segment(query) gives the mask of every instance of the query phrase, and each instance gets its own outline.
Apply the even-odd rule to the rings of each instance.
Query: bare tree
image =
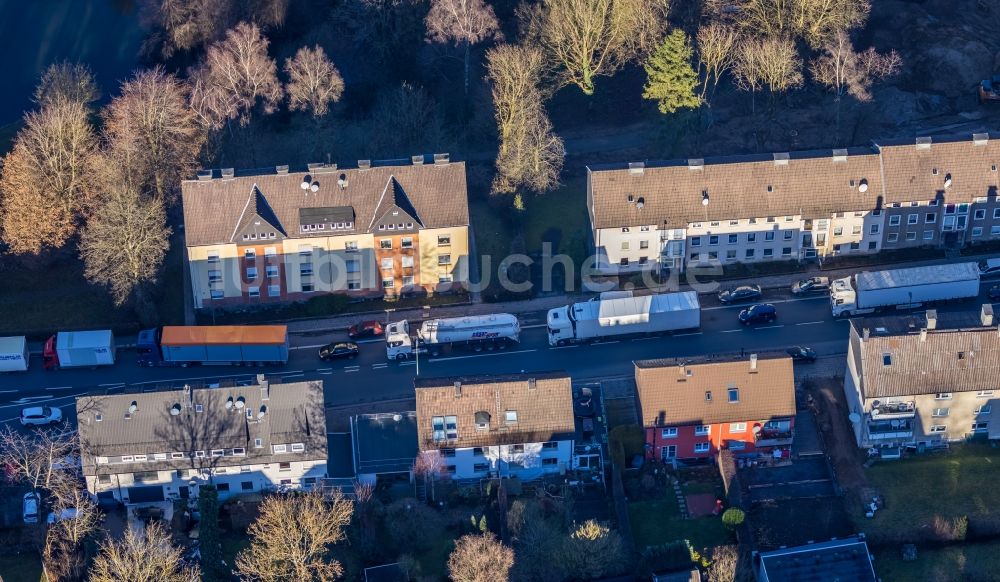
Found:
[[[721,23],[712,22],[699,28],[697,35],[698,65],[702,78],[702,89],[700,95],[704,102],[710,86],[711,85],[713,95],[722,75],[736,63],[738,35],[735,28]]]
[[[487,74],[490,81],[498,129],[501,155],[504,153],[505,143],[509,146],[515,133],[520,132],[519,126],[530,109],[539,107],[542,97],[539,85],[539,80],[545,70],[544,56],[539,48],[527,45],[504,44],[490,49],[487,53]]]
[[[467,535],[458,539],[447,563],[450,578],[455,582],[504,582],[509,580],[509,573],[514,561],[514,554],[512,550],[500,542],[490,532],[482,535]]]
[[[710,557],[711,562],[707,572],[708,576],[708,582],[733,582],[735,578],[739,556],[737,547],[733,545],[723,545],[713,548]]]
[[[330,501],[325,500],[321,492],[313,491],[303,495],[288,496],[278,495],[269,497],[260,505],[260,516],[250,527],[251,545],[236,557],[236,568],[243,579],[259,582],[281,582],[291,580],[303,582],[324,582],[334,580],[343,574],[343,566],[331,556],[331,546],[346,539],[345,529],[352,519],[353,503],[337,492]]]
[[[651,51],[661,39],[666,27],[668,4],[665,0],[545,0],[541,4],[524,8],[519,11],[529,40],[541,46],[546,57],[557,70],[557,77],[561,83],[577,85],[587,95],[593,95],[595,77],[611,75],[626,63]]]
[[[330,104],[339,101],[344,89],[344,82],[338,70],[327,56],[322,47],[317,45],[312,48],[304,47],[300,48],[294,57],[285,60],[285,71],[290,78],[286,87],[289,101],[289,108],[294,111],[309,111],[314,118],[324,117],[328,112]]]
[[[64,101],[77,102],[86,106],[100,98],[100,92],[92,73],[85,64],[65,62],[50,65],[43,74],[34,94],[34,99],[39,106],[43,107]]]
[[[870,8],[869,0],[748,0],[741,4],[736,18],[739,23],[748,33],[767,38],[801,38],[814,47],[820,46],[840,30],[849,30],[862,26],[867,19]]]
[[[63,497],[58,499],[53,508],[55,515],[60,517],[64,510],[74,509],[74,517],[70,519],[57,519],[50,528],[50,532],[55,531],[59,536],[75,545],[81,544],[88,535],[95,531],[101,522],[102,513],[85,489],[78,487],[67,491]]]
[[[259,103],[267,114],[276,109],[283,95],[283,91],[277,76],[277,64],[268,54],[269,40],[263,36],[257,24],[241,22],[227,32],[224,39],[209,46],[203,62],[191,73],[199,87],[196,95],[193,89],[192,102],[193,107],[205,107],[207,111],[198,111],[201,117],[207,119],[239,120],[241,127],[249,124],[253,111]],[[206,100],[206,90],[212,98]]]
[[[145,25],[162,31],[152,35],[151,42],[159,45],[159,50],[163,57],[169,58],[179,51],[191,51],[219,38],[221,32],[231,24],[234,11],[232,0],[142,0],[140,15]]]
[[[435,489],[437,480],[445,475],[445,463],[443,458],[439,451],[433,450],[427,450],[419,453],[415,459],[412,469],[415,476],[423,480],[425,487],[429,486],[432,501],[436,501],[436,493]]]
[[[775,38],[749,38],[742,41],[738,46],[736,60],[733,71],[738,85],[741,89],[750,91],[752,95],[752,110],[755,110],[755,92],[767,86],[773,101],[775,95],[801,85],[803,78],[801,72],[802,63],[792,41]]]
[[[574,530],[565,544],[564,557],[574,575],[580,579],[588,579],[599,578],[619,573],[625,566],[627,558],[621,536],[604,524],[589,519]]]
[[[89,281],[107,287],[117,305],[123,304],[135,293],[140,301],[140,308],[145,306],[144,285],[155,282],[168,248],[171,229],[166,226],[166,215],[162,199],[144,200],[136,189],[124,184],[112,185],[94,216],[81,234],[80,251],[85,264],[85,275]]]
[[[481,0],[432,0],[430,10],[425,20],[428,39],[441,43],[453,42],[464,48],[464,89],[466,96],[469,91],[470,50],[472,45],[490,39],[500,40],[499,23],[492,7]]]
[[[200,581],[200,573],[197,568],[186,565],[183,560],[181,550],[171,544],[169,532],[162,526],[156,523],[149,523],[142,533],[128,527],[120,541],[108,537],[100,544],[100,552],[93,562],[88,579],[92,582],[194,582]]]
[[[169,203],[175,199],[182,179],[192,173],[197,167],[197,160],[206,138],[205,128],[199,124],[197,115],[189,105],[188,87],[173,75],[165,72],[161,67],[140,71],[122,85],[121,92],[104,111],[104,129],[107,151],[115,171],[114,181],[123,180],[128,185]]]
[[[415,151],[441,151],[450,139],[443,119],[436,102],[430,94],[422,87],[403,82],[399,86],[387,89],[380,93],[373,108],[370,120],[369,139],[369,151],[379,156],[392,157],[409,156]]]
[[[24,127],[17,133],[13,148],[4,159],[2,175],[0,179],[0,223],[4,240],[12,252],[20,254],[40,254],[43,250],[60,248],[75,234],[81,220],[89,215],[95,198],[96,164],[98,157],[98,143],[85,106],[82,102],[61,99],[25,116]]]
[[[358,46],[363,48],[363,54],[375,62],[391,62],[399,57],[401,53],[412,52],[412,47],[424,34],[422,21],[426,14],[426,3],[421,0],[346,0],[337,7],[333,17],[337,24],[349,32]]]
[[[28,434],[16,431],[8,425],[0,429],[0,463],[8,468],[18,480],[24,481],[33,489],[45,489],[58,499],[72,497],[72,493],[77,490],[77,479],[73,467],[66,461],[78,451],[79,445],[74,433],[67,423],[53,428],[44,429]]]
[[[565,148],[562,139],[555,134],[550,121],[540,109],[535,113],[525,118],[523,124],[504,149],[505,153],[498,155],[496,164],[498,172],[493,184],[493,192],[504,193],[514,192],[520,187],[525,187],[536,192],[546,192],[560,185],[559,177],[565,156]]]

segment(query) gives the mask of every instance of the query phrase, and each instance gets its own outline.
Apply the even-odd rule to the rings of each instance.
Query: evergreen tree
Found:
[[[682,30],[676,29],[664,38],[662,43],[644,64],[648,79],[644,89],[643,98],[657,100],[659,110],[665,114],[673,113],[682,108],[694,109],[700,106],[701,100],[696,90],[699,83],[699,78],[692,65],[693,52],[689,38]]]

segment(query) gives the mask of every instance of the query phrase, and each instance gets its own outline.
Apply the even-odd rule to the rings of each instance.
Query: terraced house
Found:
[[[464,162],[451,162],[446,153],[431,157],[415,156],[410,160],[383,162],[360,161],[357,168],[340,168],[332,164],[310,164],[306,171],[290,172],[287,165],[261,171],[208,170],[182,184],[186,245],[195,308],[224,307],[306,300],[324,292],[366,297],[397,296],[405,294],[447,292],[463,288],[468,282],[469,216]]]
[[[941,140],[926,137],[913,140],[871,143],[870,147],[593,166],[588,168],[587,201],[598,272],[611,274],[650,269],[684,270],[692,266],[778,260],[807,260],[853,253],[875,253],[885,250],[924,246],[953,247],[1000,239],[1000,201],[997,196],[1000,143],[983,133]]]

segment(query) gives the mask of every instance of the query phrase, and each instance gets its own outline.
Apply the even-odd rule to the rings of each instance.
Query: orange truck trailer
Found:
[[[263,365],[287,363],[289,352],[287,327],[283,325],[258,325],[254,326],[168,326],[141,331],[137,341],[138,361],[140,365],[148,367],[169,366],[186,367],[192,365]]]

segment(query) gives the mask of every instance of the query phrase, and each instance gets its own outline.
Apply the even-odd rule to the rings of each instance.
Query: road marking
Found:
[[[125,382],[118,382],[116,383],[111,383],[99,384],[99,387],[109,387],[124,386]]]
[[[2,390],[0,393],[14,393],[19,392],[18,390]]]
[[[416,362],[414,361],[403,361],[398,363],[401,366],[407,366],[416,365]]]
[[[348,366],[345,366],[344,368],[345,370],[352,369],[358,369],[361,367],[358,365],[352,365]]]
[[[55,391],[72,389],[72,387],[70,386],[65,386],[63,387],[53,387],[45,388],[45,390],[51,391]]]
[[[543,324],[522,325],[520,328],[523,330],[524,329],[532,329],[545,327],[548,325],[543,323]]]
[[[620,343],[620,340],[613,340],[615,341],[599,342],[594,342],[589,345],[602,345],[615,344]]]
[[[794,324],[798,326],[811,325],[821,324],[826,323],[823,321],[815,321],[811,322],[806,322],[800,323]]]
[[[464,359],[514,354],[526,353],[538,351],[537,349],[529,349],[525,350],[503,351],[463,356],[457,356],[441,358],[432,358],[428,361],[433,362],[446,361]]]
[[[703,335],[703,332],[692,332],[694,333],[676,334],[672,337],[681,337],[694,336]]]
[[[346,369],[346,367],[344,371],[347,373],[352,373],[359,372],[359,369]]]
[[[824,295],[819,296],[772,300],[762,299],[756,303],[766,303],[775,304],[815,300],[829,300],[829,296]],[[706,307],[702,308],[703,311],[723,309],[734,308],[745,308],[755,304],[754,302],[744,302],[735,304]]]
[[[319,372],[327,372],[332,371],[332,368],[320,368],[315,371]]]
[[[578,344],[570,344],[572,345],[556,346],[552,346],[548,349],[560,349],[577,348],[581,346]]]
[[[299,377],[303,377],[305,373],[295,373],[291,374],[283,374],[282,377],[284,379],[294,378]]]
[[[313,349],[317,349],[323,347],[328,344],[319,344],[315,345],[299,346],[290,347],[289,350]]]
[[[319,372],[320,375],[332,375],[333,372],[331,371],[328,371],[324,372]]]
[[[768,329],[783,328],[784,326],[783,324],[781,325],[764,326],[753,328],[759,330]]]
[[[377,364],[373,364],[372,367],[374,369],[380,369],[385,368],[389,365],[386,363],[381,363]]]
[[[384,341],[384,339],[380,338],[372,338],[374,339],[359,340],[352,342],[358,344],[363,344],[376,343]]]
[[[743,329],[735,329],[733,330],[723,330],[718,333],[734,333],[743,331]]]
[[[648,337],[634,338],[630,341],[644,341],[656,339],[661,339],[660,337],[656,336],[650,336]]]

